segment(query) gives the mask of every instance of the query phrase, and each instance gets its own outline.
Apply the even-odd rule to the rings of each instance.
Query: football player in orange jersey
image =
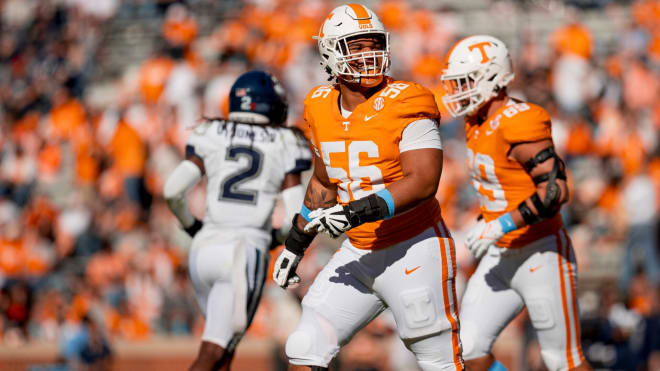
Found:
[[[452,116],[466,115],[467,163],[472,180],[480,198],[482,219],[467,235],[466,246],[480,262],[477,269],[469,280],[461,305],[461,336],[467,368],[471,370],[504,369],[490,353],[493,342],[502,329],[526,306],[538,337],[544,362],[550,370],[590,369],[582,354],[576,292],[577,270],[573,249],[559,213],[560,208],[569,198],[564,163],[554,150],[549,113],[539,106],[508,97],[506,86],[514,78],[509,53],[503,42],[491,36],[471,36],[460,41],[450,50],[442,79],[448,92],[442,101]]]
[[[336,238],[345,232],[348,237],[316,278],[302,302],[302,317],[296,329],[288,338],[285,350],[293,370],[326,368],[339,350],[359,330],[385,309],[390,308],[396,320],[399,335],[412,352],[423,370],[463,370],[454,279],[456,269],[454,244],[441,216],[438,202],[435,197],[442,167],[442,149],[438,126],[439,113],[432,92],[412,82],[398,81],[386,75],[389,65],[389,35],[376,15],[363,5],[349,4],[334,9],[324,22],[318,37],[322,65],[334,80],[333,84],[314,87],[305,100],[304,118],[309,125],[314,153],[314,172],[308,186],[301,212],[294,218],[292,230],[275,265],[273,278],[282,288],[300,282],[295,270],[306,249],[318,233],[326,233]]]

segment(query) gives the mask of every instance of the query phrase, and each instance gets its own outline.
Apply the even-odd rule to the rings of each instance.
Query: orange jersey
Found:
[[[491,221],[506,213],[516,209],[521,202],[531,196],[536,190],[536,186],[529,175],[519,162],[508,157],[512,146],[519,143],[540,141],[546,139],[552,139],[550,118],[547,112],[539,106],[531,103],[516,102],[510,99],[508,104],[500,108],[480,125],[466,121],[467,165],[475,188],[480,195],[481,213],[486,221]],[[542,237],[556,233],[563,226],[562,217],[558,214],[553,217],[533,225],[527,225],[504,235],[496,244],[500,246],[513,248],[521,247]]]
[[[439,113],[433,95],[429,90],[415,83],[395,80],[388,77],[386,86],[356,107],[347,119],[342,116],[339,105],[339,86],[324,85],[315,87],[305,99],[304,118],[310,128],[311,141],[316,155],[324,164],[330,181],[337,186],[337,201],[343,205],[383,189],[388,185],[403,178],[399,147],[403,131],[409,123],[422,119],[439,120]],[[387,247],[415,236],[441,220],[440,207],[434,197],[406,213],[384,220],[364,224],[345,232],[353,246],[362,249],[377,249]]]

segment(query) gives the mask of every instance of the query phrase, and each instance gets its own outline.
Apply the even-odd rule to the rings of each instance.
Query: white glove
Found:
[[[312,219],[305,227],[304,231],[308,233],[313,231],[319,233],[325,233],[329,235],[333,238],[337,238],[346,231],[352,228],[349,218],[348,213],[343,205],[338,204],[328,208],[323,208],[317,209],[309,213],[308,217]]]
[[[466,246],[476,259],[480,259],[485,254],[489,247],[489,246],[494,244],[505,234],[503,230],[502,225],[498,219],[488,222],[481,220],[468,232],[466,240]]]
[[[278,257],[274,265],[273,278],[274,280],[280,287],[285,288],[298,284],[300,282],[300,278],[296,273],[296,269],[302,257],[301,255],[297,255],[291,251],[285,248],[282,251]]]

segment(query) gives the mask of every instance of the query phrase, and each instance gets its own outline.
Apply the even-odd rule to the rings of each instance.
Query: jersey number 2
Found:
[[[238,187],[243,183],[258,176],[261,172],[261,168],[263,155],[257,150],[253,148],[242,146],[233,146],[228,148],[225,160],[237,162],[242,157],[247,158],[248,162],[247,167],[242,168],[231,174],[221,182],[220,187],[219,200],[226,201],[252,204],[256,204],[258,194],[258,190],[244,189]]]

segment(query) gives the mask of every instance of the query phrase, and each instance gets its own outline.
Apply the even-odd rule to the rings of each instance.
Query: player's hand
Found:
[[[503,230],[502,225],[498,220],[487,222],[481,220],[467,233],[466,246],[476,259],[480,259],[485,254],[489,247],[489,246],[494,244],[505,234]]]
[[[273,278],[274,280],[280,287],[285,288],[298,284],[300,282],[300,278],[296,273],[296,269],[303,255],[298,255],[286,248],[284,248],[278,257],[274,265]]]
[[[317,209],[309,213],[309,218],[313,219],[305,226],[304,231],[308,233],[312,232],[321,233],[325,233],[329,235],[333,238],[337,238],[346,231],[352,228],[352,227],[349,217],[348,207],[338,204],[328,208],[323,208]]]

